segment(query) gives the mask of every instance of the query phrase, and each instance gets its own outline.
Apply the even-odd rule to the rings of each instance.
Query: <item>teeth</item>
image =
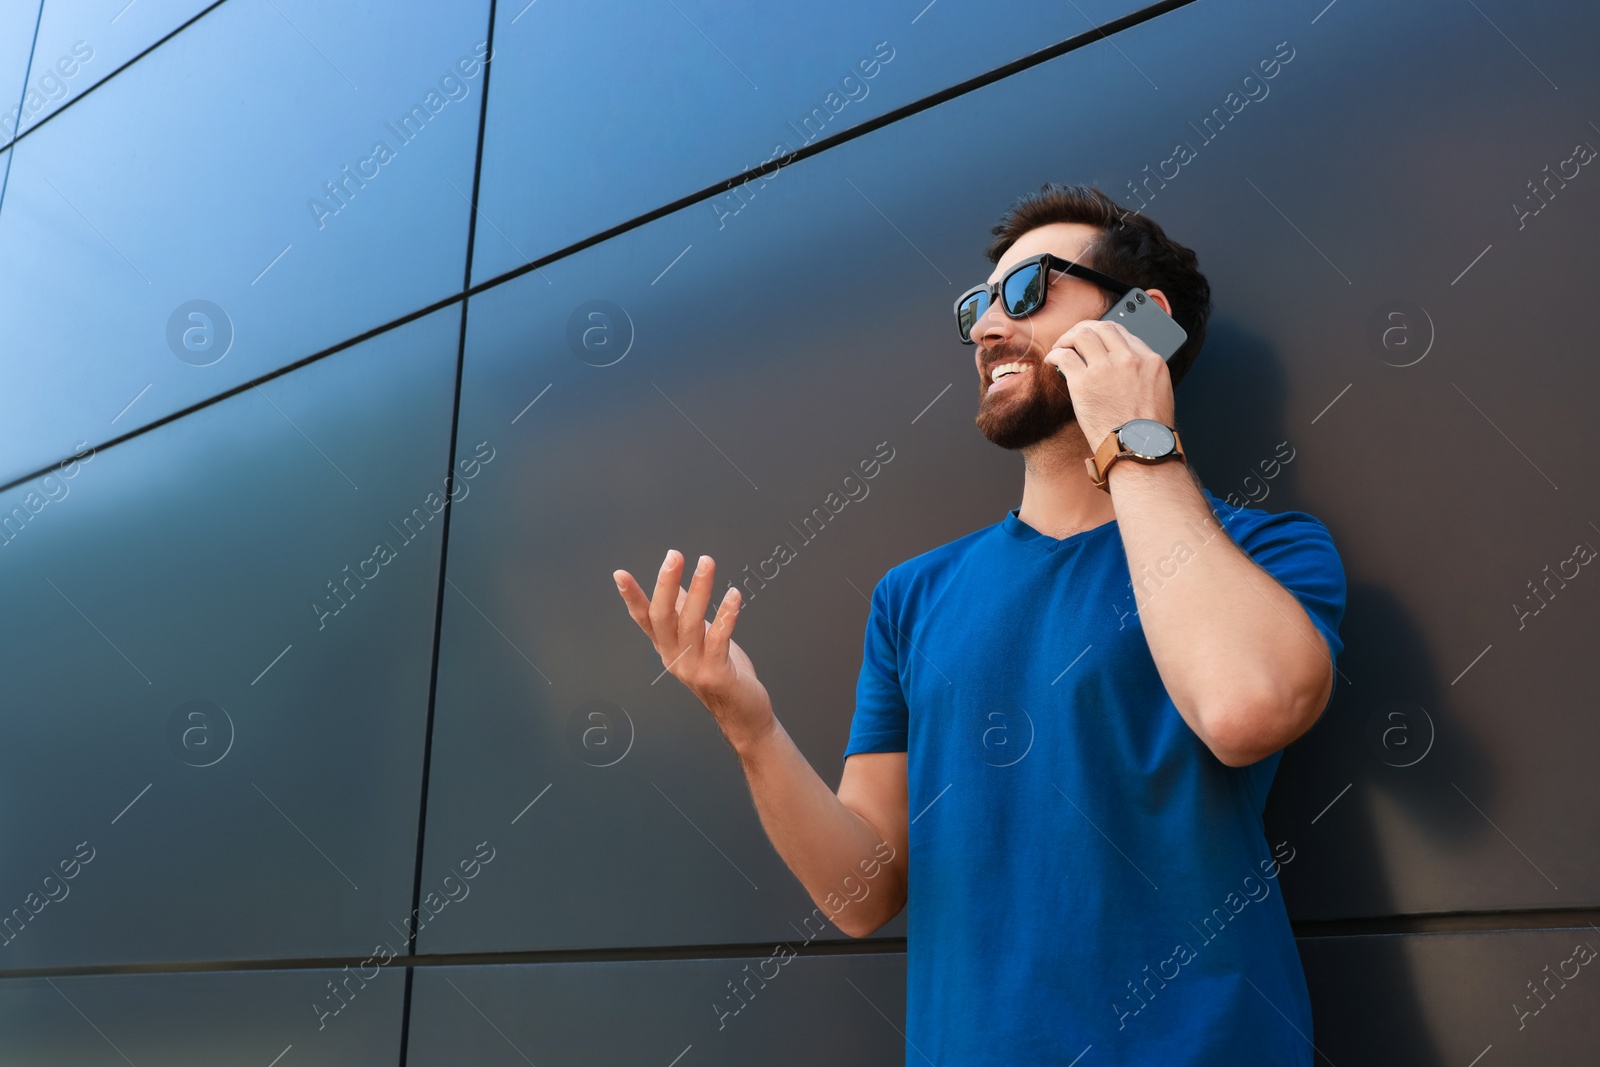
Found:
[[[1008,375],[1022,372],[1027,368],[1027,364],[1020,362],[1011,362],[995,366],[991,372],[991,380],[996,381]]]

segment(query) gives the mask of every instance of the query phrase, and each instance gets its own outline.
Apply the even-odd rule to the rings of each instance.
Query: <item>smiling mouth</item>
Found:
[[[1029,371],[1033,365],[1028,362],[1016,361],[997,364],[989,371],[990,381],[988,391],[993,391],[1001,382]]]

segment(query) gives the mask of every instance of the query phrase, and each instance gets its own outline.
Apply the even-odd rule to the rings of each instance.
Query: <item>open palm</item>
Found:
[[[738,587],[730,585],[710,623],[705,619],[715,578],[715,561],[702,555],[687,591],[681,585],[684,557],[675,550],[669,550],[659,573],[654,595],[647,598],[640,584],[625,570],[614,571],[613,578],[632,618],[651,640],[665,668],[686,686],[706,705],[726,734],[759,732],[773,721],[770,700],[747,655],[731,637],[742,602]]]

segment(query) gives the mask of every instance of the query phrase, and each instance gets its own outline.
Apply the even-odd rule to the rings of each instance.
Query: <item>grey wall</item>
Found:
[[[1596,598],[1574,548],[1600,544],[1590,307],[1600,203],[1574,146],[1600,146],[1600,14],[1580,3],[1166,3],[819,5],[774,11],[691,4],[76,3],[45,0],[0,11],[0,173],[0,579],[7,734],[0,769],[0,1061],[36,1063],[603,1063],[892,1062],[904,1055],[904,919],[859,942],[831,929],[735,1016],[716,1006],[784,940],[800,947],[811,902],[764,838],[738,767],[701,705],[669,677],[617,600],[611,570],[650,575],[667,546],[753,567],[880,442],[895,450],[870,488],[749,602],[739,633],[797,744],[831,784],[842,766],[870,588],[890,565],[999,519],[1020,495],[1020,464],[975,433],[969,352],[950,336],[950,300],[987,273],[987,230],[1014,196],[1049,179],[1097,183],[1198,251],[1216,298],[1207,349],[1177,394],[1186,449],[1212,492],[1325,520],[1350,579],[1341,686],[1320,723],[1284,755],[1265,828],[1297,849],[1282,878],[1311,987],[1322,1059],[1377,1064],[1580,1063],[1600,1036],[1586,979],[1529,990],[1600,932],[1600,814],[1593,783]],[[732,189],[781,145],[802,158]],[[1243,83],[1261,60],[1293,51],[1270,81]]]

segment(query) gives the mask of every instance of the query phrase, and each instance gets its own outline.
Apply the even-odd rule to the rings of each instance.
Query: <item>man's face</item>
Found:
[[[1055,435],[1075,419],[1065,379],[1041,360],[1065,331],[1081,320],[1100,318],[1112,297],[1090,281],[1057,272],[1050,272],[1045,304],[1031,315],[1014,321],[993,304],[972,327],[980,395],[976,424],[989,441],[1008,449],[1023,449]],[[1052,223],[1024,233],[1006,252],[985,281],[996,284],[1016,263],[1045,251],[1079,263],[1083,249],[1100,233],[1094,226],[1078,223]],[[994,379],[994,371],[1007,369],[1020,364],[1020,371]]]

